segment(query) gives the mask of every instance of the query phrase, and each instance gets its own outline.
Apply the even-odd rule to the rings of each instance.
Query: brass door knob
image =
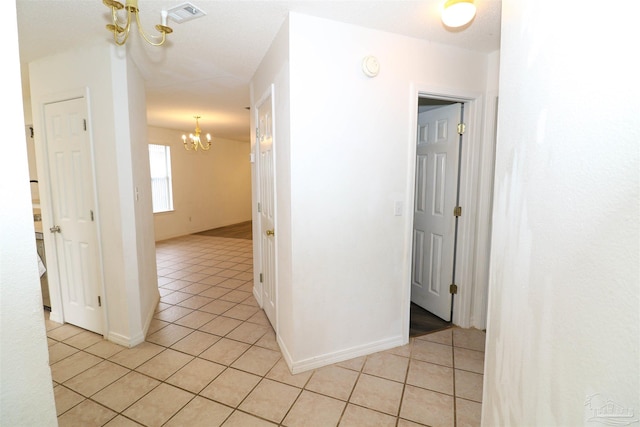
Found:
[[[61,232],[61,230],[59,226],[55,226],[50,228],[50,232],[54,233],[59,232],[57,233]]]
[[[269,236],[274,236],[275,234],[275,233],[273,229],[269,230],[266,230],[266,235]]]

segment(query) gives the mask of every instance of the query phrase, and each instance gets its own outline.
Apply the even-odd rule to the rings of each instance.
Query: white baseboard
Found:
[[[133,337],[129,337],[118,333],[111,332],[107,335],[106,339],[112,342],[129,348],[134,347],[140,343],[144,342],[145,338],[143,334],[141,333]]]
[[[286,351],[286,346],[278,339],[283,355],[292,374],[296,374],[358,357],[397,347],[405,344],[402,335],[359,346],[298,361],[292,361],[290,354]]]

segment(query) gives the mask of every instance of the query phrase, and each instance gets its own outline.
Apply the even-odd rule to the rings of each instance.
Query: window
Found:
[[[152,191],[153,213],[172,211],[173,205],[171,171],[171,166],[170,147],[162,145],[149,144],[149,153]]]

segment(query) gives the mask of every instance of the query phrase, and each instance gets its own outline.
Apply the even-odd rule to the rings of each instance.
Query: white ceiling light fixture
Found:
[[[465,25],[473,19],[476,13],[476,8],[473,0],[448,0],[445,1],[442,13],[442,20],[445,26],[452,28],[460,27]]]
[[[173,32],[172,28],[167,26],[167,11],[163,10],[161,13],[161,24],[156,25],[155,29],[161,34],[157,35],[147,35],[142,28],[139,16],[138,0],[126,0],[125,5],[116,0],[103,0],[103,4],[112,9],[113,23],[106,26],[109,31],[113,33],[114,40],[117,45],[124,45],[128,38],[132,21],[135,20],[140,34],[147,43],[156,46],[162,45],[166,39],[166,35]],[[123,9],[127,12],[123,17],[119,13]],[[135,18],[131,17],[135,14]]]

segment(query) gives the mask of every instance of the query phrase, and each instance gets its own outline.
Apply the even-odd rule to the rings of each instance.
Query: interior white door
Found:
[[[451,321],[451,296],[449,289],[453,277],[455,240],[455,223],[454,210],[457,199],[458,177],[459,141],[460,136],[457,132],[457,126],[460,122],[462,105],[458,103],[419,113],[418,120],[415,195],[414,211],[411,301],[446,321]]]
[[[274,217],[275,207],[274,158],[273,145],[274,141],[273,130],[272,98],[270,94],[258,107],[257,112],[259,156],[258,163],[260,188],[259,192],[260,214],[260,226],[261,270],[263,299],[263,308],[273,328],[277,331],[276,317],[277,307],[277,292],[275,276],[275,240]]]
[[[90,148],[90,141],[86,127],[87,109],[85,98],[78,98],[45,105],[46,134],[44,141],[47,156],[50,188],[54,238],[61,293],[62,309],[65,322],[99,333],[103,330],[101,308],[99,302],[100,277],[99,270],[97,229],[94,220],[94,196],[93,173]]]

